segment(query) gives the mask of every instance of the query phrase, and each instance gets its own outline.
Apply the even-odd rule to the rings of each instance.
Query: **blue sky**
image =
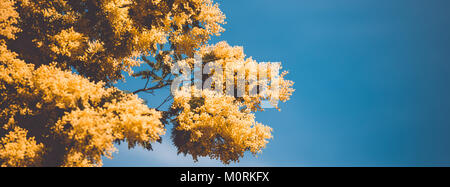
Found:
[[[227,16],[226,32],[220,37],[213,39],[212,43],[225,40],[234,45],[244,46],[246,54],[259,61],[282,62],[284,69],[291,71],[287,78],[294,81],[296,91],[290,101],[281,105],[282,111],[271,110],[257,114],[257,121],[272,127],[274,138],[257,158],[248,153],[241,162],[230,166],[450,166],[450,13],[448,9],[450,2],[446,0],[290,0],[256,0],[228,1],[220,0],[220,7]],[[172,145],[169,134],[163,137],[163,143],[154,145],[154,151],[145,151],[139,148],[128,150],[123,144],[113,160],[104,160],[104,166],[224,166],[215,160],[202,159],[197,163],[193,162],[190,156],[176,155],[176,148]],[[119,88],[131,90],[141,87],[143,82],[128,78],[126,83],[118,83]],[[159,96],[140,95],[148,101],[151,107],[160,101]],[[161,93],[162,97],[167,93]]]

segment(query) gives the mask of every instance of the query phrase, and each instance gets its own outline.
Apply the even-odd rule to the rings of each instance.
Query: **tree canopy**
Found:
[[[167,125],[173,125],[172,140],[179,153],[192,155],[194,161],[199,157],[208,157],[221,160],[225,164],[238,161],[247,150],[256,155],[265,147],[271,137],[271,128],[255,121],[254,112],[262,111],[261,103],[265,100],[278,101],[287,101],[293,92],[293,82],[285,79],[286,71],[277,76],[269,76],[265,82],[256,81],[258,85],[265,83],[276,82],[280,89],[276,92],[264,91],[257,85],[258,95],[245,94],[252,88],[252,84],[245,84],[243,97],[199,89],[193,85],[171,95],[172,105],[167,111],[149,107],[136,94],[144,94],[173,85],[174,78],[172,70],[176,62],[181,62],[190,67],[194,66],[196,57],[201,57],[204,64],[211,61],[227,70],[219,76],[224,79],[224,83],[214,82],[214,88],[231,83],[237,84],[236,75],[239,70],[243,77],[257,79],[268,70],[260,67],[268,64],[275,68],[275,63],[259,63],[245,56],[242,47],[233,47],[223,41],[213,45],[207,44],[211,37],[224,31],[225,16],[213,0],[0,0],[0,166],[102,166],[102,156],[111,158],[116,149],[114,144],[125,142],[132,148],[139,145],[151,151],[151,144],[161,140],[161,136],[165,134]],[[113,85],[124,78],[124,72],[147,81],[146,85],[132,93],[120,90]],[[209,71],[202,79],[211,78],[217,80],[218,76]],[[134,72],[132,67],[141,66],[149,67],[142,71]],[[199,95],[191,97],[194,91]]]

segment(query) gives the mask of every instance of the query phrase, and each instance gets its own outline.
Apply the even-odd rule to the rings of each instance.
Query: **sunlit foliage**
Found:
[[[247,150],[255,154],[261,152],[271,137],[271,128],[256,122],[253,112],[261,111],[261,100],[286,101],[293,94],[292,82],[284,79],[286,72],[269,80],[278,82],[282,90],[276,95],[269,91],[259,96],[234,97],[206,90],[198,90],[202,94],[198,97],[187,96],[191,89],[173,95],[173,105],[166,111],[149,108],[142,99],[138,98],[137,93],[149,93],[171,85],[173,78],[169,72],[175,61],[190,61],[197,55],[207,60],[217,60],[217,64],[237,69],[244,63],[247,77],[257,76],[260,63],[245,57],[242,48],[229,46],[225,41],[215,45],[207,45],[210,38],[224,31],[225,17],[218,5],[210,0],[0,0],[0,166],[102,166],[102,157],[111,158],[116,149],[114,144],[126,142],[130,148],[140,146],[152,150],[151,143],[159,141],[166,131],[165,125],[173,124],[173,140],[180,153],[193,155],[194,160],[206,156],[220,160],[227,164],[242,157]],[[133,93],[122,91],[114,87],[115,82],[124,79],[124,72],[152,83]],[[147,70],[134,73],[132,67],[147,65]],[[223,78],[231,80],[231,74],[225,74]]]

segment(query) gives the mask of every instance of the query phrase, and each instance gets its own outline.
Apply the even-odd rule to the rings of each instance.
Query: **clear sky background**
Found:
[[[248,153],[240,163],[230,166],[450,166],[450,1],[446,0],[272,0],[220,0],[220,7],[227,16],[226,32],[219,38],[214,38],[213,43],[224,40],[233,45],[244,46],[246,54],[259,61],[282,62],[283,69],[291,71],[287,78],[294,81],[296,91],[290,101],[281,105],[282,111],[271,110],[257,113],[257,121],[272,127],[274,138],[257,158]],[[163,144],[154,144],[154,151],[145,151],[140,148],[128,150],[126,145],[121,145],[118,153],[113,160],[104,159],[104,166],[223,166],[220,162],[204,158],[195,164],[190,156],[177,155],[168,133],[163,139]],[[121,89],[134,90],[143,86],[143,81],[127,78],[127,82],[117,84]],[[139,95],[148,101],[150,107],[156,107],[168,91],[157,96]]]

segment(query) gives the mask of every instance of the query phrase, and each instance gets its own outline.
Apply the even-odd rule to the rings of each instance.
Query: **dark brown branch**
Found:
[[[133,92],[133,94],[136,94],[142,92],[146,92],[162,88],[169,85],[170,84],[161,84],[163,85],[158,85],[148,88],[139,89],[139,90]]]
[[[159,108],[161,107],[166,103],[172,99],[171,95],[172,96],[170,93],[167,98],[155,109],[157,110],[161,109]]]

